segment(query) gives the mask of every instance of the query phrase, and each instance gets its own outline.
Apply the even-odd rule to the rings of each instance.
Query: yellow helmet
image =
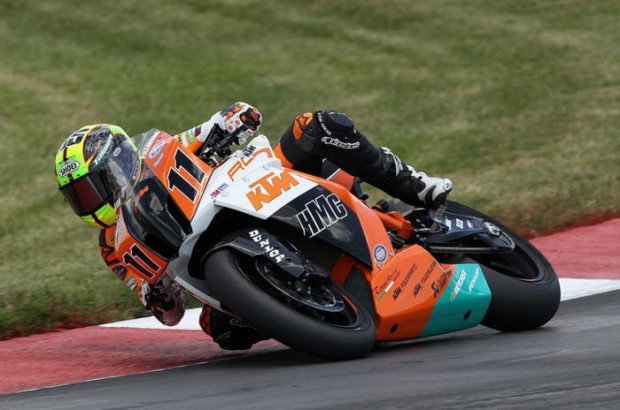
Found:
[[[55,173],[58,184],[58,188],[75,213],[92,226],[103,229],[116,224],[116,214],[113,204],[113,193],[107,175],[107,161],[114,147],[129,138],[123,129],[117,126],[108,124],[97,124],[85,126],[74,132],[63,143],[55,156]]]

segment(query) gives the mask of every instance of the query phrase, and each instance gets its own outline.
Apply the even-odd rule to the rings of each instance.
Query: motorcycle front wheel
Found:
[[[203,266],[203,273],[208,286],[225,308],[269,336],[294,349],[329,360],[344,360],[362,357],[371,351],[375,343],[375,327],[370,313],[363,307],[357,305],[344,289],[327,278],[311,278],[303,282],[298,281],[281,273],[273,263],[259,258],[251,258],[236,251],[221,248],[210,255]]]

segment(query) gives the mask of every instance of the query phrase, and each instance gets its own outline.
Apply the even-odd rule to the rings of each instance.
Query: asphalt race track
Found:
[[[332,363],[322,362],[288,349],[173,369],[0,396],[0,409],[97,409],[146,408],[150,409],[237,408],[467,408],[620,408],[620,290],[588,297],[563,302],[557,316],[544,328],[530,332],[503,334],[482,327],[438,337],[384,347],[362,360]]]

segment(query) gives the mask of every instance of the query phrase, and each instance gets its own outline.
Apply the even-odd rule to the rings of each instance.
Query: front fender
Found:
[[[300,257],[290,245],[284,243],[273,235],[262,229],[256,228],[237,232],[228,236],[211,248],[204,256],[201,265],[207,261],[209,256],[218,250],[225,248],[233,249],[246,255],[253,258],[263,257],[268,259],[279,268],[291,275],[297,278],[301,277],[304,273],[324,277],[329,277],[329,272],[311,267],[311,264]]]

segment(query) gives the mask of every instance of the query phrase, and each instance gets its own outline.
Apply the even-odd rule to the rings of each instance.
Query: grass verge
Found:
[[[275,139],[299,112],[330,107],[350,113],[361,130],[375,142],[389,146],[418,169],[452,178],[455,184],[454,198],[493,215],[531,236],[619,214],[620,122],[620,3],[609,1],[566,0],[505,2],[480,1],[298,1],[268,2],[243,0],[214,2],[192,1],[63,1],[49,2],[0,0],[0,205],[0,335],[6,336],[49,330],[61,325],[80,325],[133,317],[144,312],[135,299],[107,272],[98,255],[95,232],[74,217],[56,192],[52,168],[53,154],[64,137],[87,122],[116,122],[133,134],[155,126],[176,133],[206,119],[213,111],[241,99],[258,106],[266,117],[263,132]]]

